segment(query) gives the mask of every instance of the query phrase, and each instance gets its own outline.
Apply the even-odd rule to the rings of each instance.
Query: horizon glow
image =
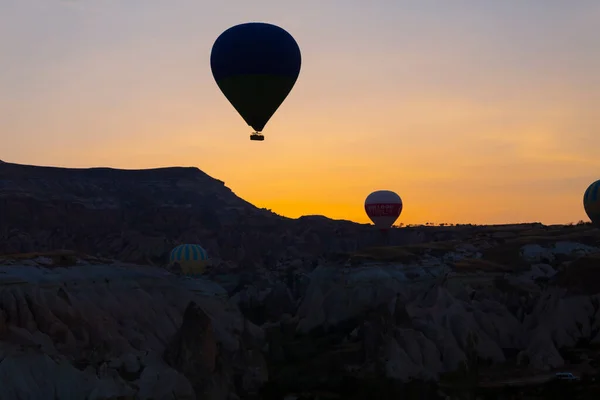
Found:
[[[210,3],[182,0],[175,4],[164,0],[5,0],[0,7],[0,130],[2,134],[1,160],[25,164],[79,167],[149,168],[163,166],[195,166],[221,181],[247,201],[285,216],[319,215],[365,223],[364,200],[373,190],[390,189],[401,195],[405,207],[397,223],[511,223],[537,221],[549,224],[588,220],[581,204],[587,185],[600,178],[599,146],[600,56],[596,38],[600,37],[600,4],[597,0],[531,2],[482,0],[432,1],[309,1],[291,4],[273,1]],[[210,48],[219,34],[232,25],[249,21],[267,21],[287,29],[299,43],[303,57],[302,71],[294,89],[264,130],[265,142],[250,142],[250,129],[220,92],[209,69]]]

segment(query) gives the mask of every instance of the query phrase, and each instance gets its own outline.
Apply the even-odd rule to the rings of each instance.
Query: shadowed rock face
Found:
[[[485,260],[484,248],[494,248],[493,234],[479,235],[472,242],[488,239],[482,249],[468,243],[433,243],[427,246],[364,250],[357,256],[371,258],[349,267],[325,261],[316,268],[293,262],[272,270],[260,269],[233,296],[211,280],[185,278],[155,267],[139,266],[65,252],[0,257],[0,373],[12,379],[2,387],[7,396],[43,399],[47,392],[57,393],[57,398],[68,398],[66,393],[84,398],[93,394],[101,398],[180,399],[280,398],[292,392],[315,393],[334,392],[345,398],[364,398],[373,389],[380,398],[397,398],[408,393],[431,393],[431,384],[405,385],[413,379],[436,381],[457,370],[459,387],[474,376],[510,380],[527,378],[546,379],[557,368],[580,371],[581,364],[568,365],[568,349],[579,348],[593,361],[600,338],[600,294],[584,284],[600,248],[557,239],[556,243],[516,234],[514,241],[522,244],[514,256],[532,264],[508,271],[507,265],[518,262],[506,258],[503,264],[471,263],[467,260]],[[289,273],[309,278],[302,291],[293,280],[285,280]],[[415,255],[410,261],[394,261],[393,253],[405,260],[407,252]],[[552,260],[540,265],[539,259]]]
[[[49,392],[57,398],[205,399],[268,398],[330,396],[334,398],[445,398],[433,384],[417,384],[415,379],[447,382],[441,388],[468,386],[480,379],[492,380],[546,379],[558,368],[579,373],[600,355],[600,287],[598,283],[600,232],[588,226],[545,226],[538,224],[496,226],[424,227],[393,230],[392,246],[371,248],[380,234],[362,225],[314,216],[290,220],[259,209],[238,198],[220,182],[191,167],[138,171],[123,171],[107,169],[75,170],[21,166],[0,164],[0,251],[11,256],[0,256],[0,376],[10,377],[0,392],[0,398],[46,399]],[[201,279],[193,279],[148,264],[161,262],[173,245],[180,242],[201,242],[220,262]],[[76,251],[43,252],[64,248]],[[113,258],[145,264],[128,264]]]
[[[196,303],[189,303],[184,313],[182,325],[165,352],[164,358],[167,363],[187,377],[192,384],[197,395],[205,399],[212,389],[212,379],[216,372],[217,344],[214,334],[210,317]]]
[[[139,267],[103,261],[90,257],[78,258],[68,267],[58,264],[49,257],[34,257],[20,260],[4,260],[0,266],[0,374],[2,378],[1,399],[29,398],[34,399],[47,399],[48,393],[56,393],[56,398],[108,398],[169,399],[226,399],[237,392],[235,381],[249,378],[242,371],[267,367],[256,355],[238,354],[249,351],[243,346],[241,333],[248,324],[236,308],[230,304],[225,291],[210,282],[182,278],[155,267]]]

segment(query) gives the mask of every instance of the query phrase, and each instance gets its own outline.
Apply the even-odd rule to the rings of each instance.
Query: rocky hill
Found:
[[[271,265],[281,258],[306,256],[313,257],[332,251],[352,251],[380,240],[379,233],[370,226],[312,216],[295,219],[284,218],[264,209],[260,209],[239,198],[219,180],[212,178],[196,168],[166,168],[143,170],[120,170],[107,168],[73,169],[0,163],[0,254],[61,249],[75,250],[126,261],[161,264],[172,247],[180,243],[201,243],[214,258],[243,264],[248,267],[255,265]],[[393,231],[392,242],[421,241],[423,232],[405,231]]]
[[[586,398],[598,398],[600,377],[600,231],[588,225],[564,226],[523,225],[402,228],[395,230],[391,246],[377,247],[378,233],[362,225],[314,217],[286,219],[247,204],[219,182],[194,169],[167,169],[140,171],[46,169],[0,163],[1,230],[0,285],[0,398],[56,399],[339,399]],[[175,242],[194,241],[204,243],[223,260],[202,278],[188,278],[155,266]],[[552,380],[556,371],[570,371],[583,379],[562,385]]]

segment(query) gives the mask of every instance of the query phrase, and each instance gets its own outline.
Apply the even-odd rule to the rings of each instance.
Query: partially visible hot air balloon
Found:
[[[267,123],[291,91],[299,75],[301,64],[301,54],[297,41],[286,31],[276,25],[254,22],[233,26],[222,33],[216,40],[212,48],[210,59],[212,72],[217,84],[225,96],[243,118],[255,131],[250,137],[251,140],[265,140],[261,132]]]
[[[591,184],[587,189],[584,194],[583,201],[584,208],[586,213],[594,225],[600,225],[600,179]]]
[[[380,190],[372,193],[366,198],[364,206],[367,214],[378,229],[385,230],[389,229],[398,218],[402,212],[403,204],[399,195],[392,191],[384,190]]]
[[[177,262],[181,267],[182,273],[186,275],[200,275],[204,273],[208,260],[208,254],[200,245],[194,244],[182,244],[173,249],[170,254],[170,267]]]

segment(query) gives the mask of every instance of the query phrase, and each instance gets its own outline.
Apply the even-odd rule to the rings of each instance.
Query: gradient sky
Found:
[[[586,219],[581,200],[587,185],[600,177],[600,45],[600,1],[596,0],[371,0],[235,1],[153,0],[0,0],[0,159],[11,162],[74,167],[109,166],[120,168],[143,168],[178,165],[195,166],[221,180],[238,195],[257,205],[291,217],[314,214],[366,222],[362,201],[372,190],[389,189],[401,194],[405,207],[399,222],[500,223],[530,221],[561,223]],[[264,130],[265,142],[249,141],[250,129],[220,92],[210,73],[209,52],[217,36],[231,25],[250,21],[272,22],[283,27],[295,37],[303,53],[303,67],[295,88]]]

